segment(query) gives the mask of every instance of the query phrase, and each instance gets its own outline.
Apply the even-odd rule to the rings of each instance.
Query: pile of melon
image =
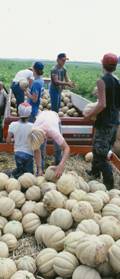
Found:
[[[84,279],[119,278],[120,270],[120,190],[114,189],[108,192],[105,185],[97,181],[91,181],[87,183],[83,178],[72,171],[65,173],[56,181],[54,169],[50,166],[46,171],[45,176],[36,177],[30,173],[26,173],[20,176],[18,180],[14,178],[9,178],[5,173],[0,173],[0,279],[29,279],[48,278],[63,279],[61,278]],[[37,247],[42,247],[38,250],[37,255],[33,256],[26,254],[14,260],[14,254],[18,246],[19,240],[24,238],[27,234],[33,237]]]
[[[59,114],[60,117],[76,117],[80,116],[80,114],[77,109],[76,109],[72,103],[71,96],[71,94],[69,90],[64,90],[61,94],[61,107],[58,114]],[[48,91],[46,89],[41,99],[41,101],[39,109],[42,111],[48,109],[46,110],[50,110],[51,109],[50,96]],[[17,116],[16,101],[16,100],[13,95],[11,99],[11,106],[10,111],[11,109],[11,115],[16,116]]]

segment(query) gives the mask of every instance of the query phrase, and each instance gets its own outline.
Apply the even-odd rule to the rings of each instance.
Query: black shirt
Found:
[[[119,118],[120,100],[120,82],[116,77],[109,73],[106,73],[102,78],[105,84],[106,103],[106,107],[103,111],[98,114],[95,123],[95,127],[103,127],[107,126],[108,127],[114,125],[118,125],[119,123]]]

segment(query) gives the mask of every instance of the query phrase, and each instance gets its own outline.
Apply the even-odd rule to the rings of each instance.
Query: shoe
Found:
[[[91,170],[86,170],[87,175],[89,175],[92,179],[92,177],[96,179],[99,178],[100,178],[100,173],[99,172],[93,173],[93,171]]]

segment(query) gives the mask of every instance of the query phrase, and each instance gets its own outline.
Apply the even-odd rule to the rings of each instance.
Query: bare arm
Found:
[[[96,106],[87,114],[87,118],[91,118],[92,116],[96,116],[98,114],[102,111],[103,111],[103,110],[106,106],[106,101],[105,88],[105,84],[103,80],[98,80],[97,83],[97,90],[98,102]]]
[[[65,77],[65,81],[67,82],[71,81],[70,80],[66,71]]]
[[[70,153],[70,149],[67,143],[66,142],[65,140],[64,142],[61,146],[61,147],[63,151],[63,155],[60,163],[59,164],[56,168],[56,177],[59,177],[61,175],[64,170],[65,164],[68,158]]]
[[[12,142],[13,134],[9,132],[6,139],[6,143],[11,143]]]
[[[34,152],[34,157],[37,171],[37,175],[41,175],[42,173],[41,166],[40,168],[41,162],[41,153],[40,149],[36,150]]]
[[[65,77],[65,81],[61,81],[58,79],[58,75],[52,74],[52,78],[53,82],[57,85],[68,86],[69,87],[73,87],[74,86],[73,82],[71,82],[68,78],[68,76]]]
[[[33,94],[29,94],[31,93],[27,90],[25,92],[26,96],[30,99],[35,103],[36,103],[38,99],[38,95],[36,95],[33,91]]]
[[[53,82],[57,85],[61,85],[66,86],[68,85],[68,83],[65,79],[65,81],[61,81],[58,79],[58,75],[56,74],[52,74],[52,78]]]

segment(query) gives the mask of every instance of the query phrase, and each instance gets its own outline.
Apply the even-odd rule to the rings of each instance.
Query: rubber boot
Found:
[[[109,190],[110,190],[114,188],[114,180],[113,175],[103,175],[103,182],[105,185],[108,191]]]

